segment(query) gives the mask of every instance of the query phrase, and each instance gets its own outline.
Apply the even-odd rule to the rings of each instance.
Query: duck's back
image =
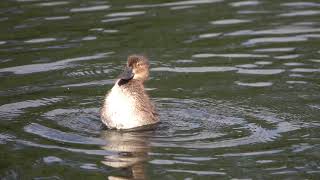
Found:
[[[110,91],[105,98],[103,106],[101,110],[101,118],[104,124],[106,124],[110,128],[123,129],[127,129],[152,124],[158,122],[158,118],[156,114],[155,109],[144,89],[143,83],[138,80],[133,79],[128,82],[124,83],[119,86],[119,80]]]

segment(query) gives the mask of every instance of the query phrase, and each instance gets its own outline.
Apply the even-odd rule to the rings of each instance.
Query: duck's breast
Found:
[[[105,102],[105,106],[104,110],[107,118],[107,124],[110,128],[125,129],[134,127],[139,126],[137,116],[136,118],[135,109],[135,104],[136,104],[135,100],[130,94],[125,91],[127,90],[120,87],[116,84],[112,89],[108,95],[106,97]]]

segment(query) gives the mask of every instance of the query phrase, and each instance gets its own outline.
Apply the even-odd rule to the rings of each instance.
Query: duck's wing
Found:
[[[152,107],[152,114],[157,117],[159,116],[159,115],[153,102],[150,101],[150,103]]]
[[[131,80],[129,83],[124,86],[123,87],[123,88],[127,88],[127,92],[129,92],[134,99],[135,101],[135,109],[141,112],[144,112],[141,114],[145,117],[142,119],[147,119],[151,121],[157,121],[158,119],[158,115],[155,107],[144,88],[143,83],[142,83],[139,81],[135,80]]]

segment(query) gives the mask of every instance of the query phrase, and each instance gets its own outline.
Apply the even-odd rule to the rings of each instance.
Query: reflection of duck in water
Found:
[[[129,177],[123,177],[109,176],[108,179],[147,179],[145,175],[144,164],[148,157],[148,153],[150,148],[149,145],[148,136],[150,136],[149,132],[145,131],[137,132],[130,132],[108,131],[104,131],[103,137],[108,143],[104,146],[102,148],[108,151],[118,152],[114,155],[109,155],[104,157],[105,159],[101,162],[108,166],[115,168],[126,168],[131,171]]]
[[[103,106],[100,111],[101,119],[103,123],[111,129],[127,129],[139,127],[154,124],[158,122],[158,118],[153,105],[145,91],[144,86],[144,82],[148,79],[149,75],[149,64],[147,59],[143,56],[136,55],[132,55],[128,57],[127,65],[124,72],[120,76],[113,87],[106,96],[104,102]]]

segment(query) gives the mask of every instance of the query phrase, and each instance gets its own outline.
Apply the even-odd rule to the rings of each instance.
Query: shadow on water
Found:
[[[129,172],[127,177],[122,176],[109,176],[108,179],[148,179],[145,172],[145,164],[148,160],[148,154],[151,148],[149,139],[153,132],[151,131],[147,131],[143,130],[131,132],[123,132],[119,131],[107,130],[102,133],[102,138],[108,143],[102,147],[104,150],[116,152],[116,154],[112,155],[104,156],[104,160],[100,162],[109,167],[125,169]]]

